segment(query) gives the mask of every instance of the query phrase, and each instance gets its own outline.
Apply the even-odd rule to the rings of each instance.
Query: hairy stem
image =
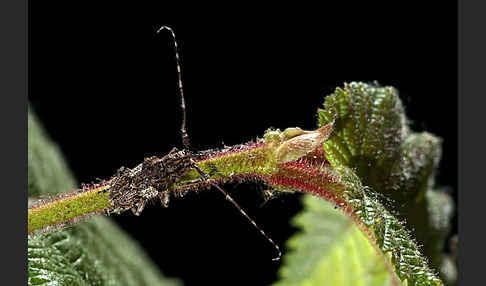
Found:
[[[57,198],[50,200],[47,202],[40,202],[32,206],[28,211],[28,232],[31,233],[34,231],[45,228],[49,226],[62,226],[67,223],[74,222],[79,219],[90,214],[99,212],[110,206],[108,195],[108,192],[101,192],[109,187],[106,185],[99,187],[90,189],[86,191],[67,194],[62,194]]]
[[[313,131],[294,130],[289,136],[289,131],[268,131],[265,139],[261,139],[255,143],[249,143],[218,150],[202,151],[198,157],[196,164],[203,170],[210,175],[210,180],[188,187],[183,184],[201,176],[193,169],[188,172],[180,184],[173,187],[175,193],[198,189],[209,186],[211,182],[223,183],[235,180],[242,180],[258,179],[278,188],[287,188],[286,184],[285,175],[292,175],[288,168],[287,163],[280,163],[290,157],[305,155],[318,147],[322,149],[322,143],[332,130],[332,124]],[[93,213],[97,214],[111,206],[109,195],[110,180],[101,185],[95,185],[74,193],[62,194],[55,198],[39,202],[28,209],[28,229],[29,233],[49,227],[60,226],[76,221],[85,216]],[[324,184],[326,180],[324,176],[320,181]]]

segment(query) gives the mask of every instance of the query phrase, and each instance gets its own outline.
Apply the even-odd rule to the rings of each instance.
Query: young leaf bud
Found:
[[[276,150],[275,152],[278,163],[284,163],[296,160],[306,155],[314,150],[319,147],[321,147],[323,142],[328,139],[332,131],[333,124],[329,123],[314,131],[305,131],[301,132],[301,134],[283,142]]]

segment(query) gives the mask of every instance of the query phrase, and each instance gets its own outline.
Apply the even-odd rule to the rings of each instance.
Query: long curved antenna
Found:
[[[182,139],[185,150],[189,151],[190,144],[189,143],[189,138],[186,129],[186,116],[185,101],[183,92],[182,77],[181,69],[180,60],[178,52],[178,47],[175,34],[171,27],[166,26],[162,26],[157,30],[157,34],[158,33],[163,30],[168,30],[172,36],[174,44],[174,48],[177,66],[179,89],[181,97],[181,106],[183,110],[183,121],[181,130],[182,134]],[[228,200],[252,223],[255,228],[259,230],[262,235],[274,246],[279,255],[271,260],[276,261],[280,259],[282,254],[278,246],[246,213],[223,189],[216,184],[210,182],[210,184],[218,189],[225,197]],[[205,180],[209,179],[209,176],[205,173],[198,167],[194,163],[194,167]]]
[[[257,230],[272,244],[278,253],[276,257],[271,260],[276,261],[277,261],[281,259],[282,254],[280,249],[278,245],[258,226],[254,220],[250,218],[250,217],[230,195],[219,186],[213,182],[209,182],[209,184],[213,186],[219,190],[225,197],[228,201],[229,201],[239,210],[242,215],[246,217]],[[200,175],[203,180],[209,180],[209,175],[202,171],[198,166],[194,164],[194,166],[193,166]]]
[[[221,188],[216,184],[212,183],[210,184],[215,187],[224,195],[226,199],[232,203],[240,212],[243,215],[252,223],[255,228],[259,230],[262,235],[274,246],[277,251],[277,257],[273,258],[272,257],[272,261],[277,261],[281,259],[282,254],[280,249],[276,243],[257,225],[255,221],[251,219],[243,209],[233,200],[231,196],[230,196]]]
[[[184,147],[188,152],[190,149],[189,137],[186,130],[186,111],[184,95],[183,91],[182,78],[182,74],[181,70],[180,59],[178,51],[178,47],[175,34],[171,27],[165,26],[161,26],[157,31],[157,33],[161,33],[159,32],[163,30],[168,30],[170,33],[173,39],[175,55],[177,67],[178,79],[178,84],[179,90],[181,97],[181,106],[183,110],[183,121],[181,129],[182,135],[182,139]]]

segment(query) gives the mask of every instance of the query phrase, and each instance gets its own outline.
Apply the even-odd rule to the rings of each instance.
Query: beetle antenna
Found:
[[[162,26],[157,30],[157,34],[158,33],[163,30],[168,30],[170,33],[173,39],[175,55],[177,65],[178,79],[178,84],[179,90],[181,97],[181,105],[183,112],[183,121],[181,130],[182,134],[182,139],[185,150],[189,151],[189,138],[186,129],[186,114],[185,101],[183,91],[182,76],[179,53],[178,52],[178,47],[174,31],[170,27],[166,26]],[[209,183],[218,189],[225,197],[228,200],[239,210],[241,214],[245,216],[252,224],[255,228],[259,230],[262,235],[274,246],[278,253],[277,257],[271,259],[275,261],[280,259],[282,255],[280,249],[276,243],[256,224],[254,220],[250,218],[242,208],[235,202],[231,196],[215,183]],[[202,177],[202,178],[209,179],[209,176],[202,171],[197,165],[193,165],[196,169]]]
[[[183,91],[182,76],[180,61],[180,59],[178,51],[178,46],[175,34],[172,28],[171,28],[167,26],[161,26],[157,31],[157,33],[159,33],[163,30],[168,30],[170,33],[172,37],[174,45],[175,56],[176,60],[178,77],[178,86],[181,98],[181,105],[183,112],[183,121],[182,126],[181,128],[183,145],[186,150],[189,151],[190,146],[189,141],[189,137],[186,130],[186,111],[184,95]]]
[[[277,252],[277,256],[271,259],[274,261],[279,261],[282,255],[280,248],[259,226],[258,226],[254,220],[250,218],[248,214],[242,209],[236,201],[234,201],[232,197],[228,194],[220,187],[216,184],[212,183],[210,184],[215,187],[224,195],[226,199],[232,203],[240,212],[243,216],[245,216],[260,233],[273,245]]]

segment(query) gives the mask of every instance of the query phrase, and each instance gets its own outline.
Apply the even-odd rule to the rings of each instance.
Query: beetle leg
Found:
[[[146,204],[146,200],[142,200],[136,205],[138,205],[137,208],[133,207],[131,209],[134,214],[134,215],[139,216],[143,210]]]
[[[192,161],[192,165],[191,167],[195,169],[196,169],[197,172],[201,175],[201,179],[206,180],[210,178],[209,175],[204,172],[200,169],[198,165],[197,166],[193,160],[190,161]]]
[[[168,207],[170,197],[170,193],[169,192],[161,191],[163,192],[159,192],[158,196],[162,205],[162,206],[167,207]]]
[[[168,153],[171,154],[176,153],[180,151],[177,149],[179,148],[175,147]]]

